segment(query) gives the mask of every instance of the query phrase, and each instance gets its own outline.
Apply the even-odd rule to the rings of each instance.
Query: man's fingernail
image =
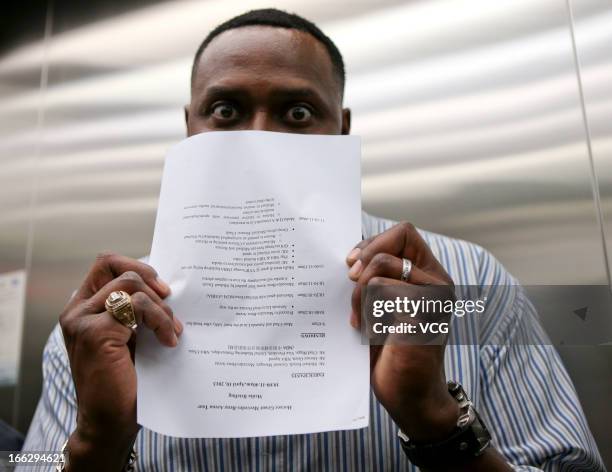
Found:
[[[176,347],[178,344],[178,339],[177,335],[173,333],[172,343],[172,347]]]
[[[357,248],[353,248],[355,249],[351,250],[347,257],[347,262],[350,264],[355,262],[359,256],[361,249]]]
[[[156,281],[157,283],[163,291],[169,294],[171,291],[171,289],[169,285],[158,277],[157,276]]]
[[[350,279],[354,280],[358,279],[362,271],[362,264],[361,260],[358,259],[352,266],[349,270],[348,274]]]
[[[174,320],[175,330],[176,335],[178,336],[181,334],[182,334],[183,329],[183,325],[182,324],[178,318],[174,317],[173,320]]]
[[[357,328],[357,318],[354,312],[352,311],[351,310],[350,319],[350,324],[353,328]]]

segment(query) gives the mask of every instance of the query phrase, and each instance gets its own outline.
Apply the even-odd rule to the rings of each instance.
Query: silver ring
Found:
[[[413,264],[412,263],[409,259],[403,257],[402,261],[403,265],[402,266],[402,271],[400,279],[402,281],[407,282],[410,276],[412,269]]]

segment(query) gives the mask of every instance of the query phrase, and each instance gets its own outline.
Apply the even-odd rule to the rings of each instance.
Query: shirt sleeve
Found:
[[[76,426],[76,414],[77,410],[75,389],[70,370],[66,349],[60,327],[56,324],[44,348],[42,365],[43,377],[42,393],[25,440],[23,451],[35,451],[58,452]],[[47,469],[38,467],[34,470],[54,470],[54,465],[49,465]],[[16,470],[25,471],[31,468],[18,466]]]
[[[542,328],[535,309],[524,290],[493,256],[485,252],[482,260],[487,276],[481,283],[482,287],[489,287],[488,311],[492,308],[481,327],[480,384],[480,413],[491,432],[496,448],[518,471],[606,471],[571,380],[558,354]]]

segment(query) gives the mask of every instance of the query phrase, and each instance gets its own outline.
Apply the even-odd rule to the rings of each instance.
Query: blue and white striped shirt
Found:
[[[465,388],[492,434],[493,444],[517,470],[605,471],[572,383],[556,351],[546,340],[534,309],[521,290],[510,290],[519,284],[493,256],[477,245],[423,231],[422,235],[438,259],[458,286],[491,286],[484,316],[463,319],[461,329],[468,332],[470,343],[449,343],[446,350],[445,365],[447,378],[459,381]],[[229,439],[189,439],[164,436],[143,428],[138,435],[135,446],[138,454],[137,470],[150,471],[264,472],[271,471],[416,471],[406,458],[397,439],[397,426],[371,393],[370,427],[364,429],[299,435]],[[43,391],[26,439],[23,451],[57,451],[75,427],[77,409],[75,391],[61,331],[56,325],[45,347],[43,357]],[[373,217],[363,213],[363,234],[366,238],[388,229],[394,222]]]

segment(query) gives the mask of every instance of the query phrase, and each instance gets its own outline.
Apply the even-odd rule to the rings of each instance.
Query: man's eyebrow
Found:
[[[275,99],[292,100],[308,99],[318,102],[319,106],[327,106],[324,97],[315,88],[304,86],[279,86],[272,89],[270,93]],[[208,100],[225,97],[249,98],[251,94],[247,88],[237,85],[231,85],[212,85],[205,88],[203,96]]]
[[[307,87],[279,87],[272,90],[270,94],[277,96],[281,96],[290,98],[293,97],[297,98],[302,97],[315,97],[319,98],[320,96],[314,89]],[[248,95],[249,93],[246,89],[238,86],[213,85],[205,89],[205,94],[214,96],[219,95]]]
[[[283,87],[279,88],[276,88],[271,91],[274,96],[281,96],[284,98],[316,98],[321,99],[320,95],[314,89],[306,87]]]
[[[230,95],[248,95],[248,91],[241,87],[227,86],[215,85],[209,87],[205,89],[205,95],[209,96]]]

